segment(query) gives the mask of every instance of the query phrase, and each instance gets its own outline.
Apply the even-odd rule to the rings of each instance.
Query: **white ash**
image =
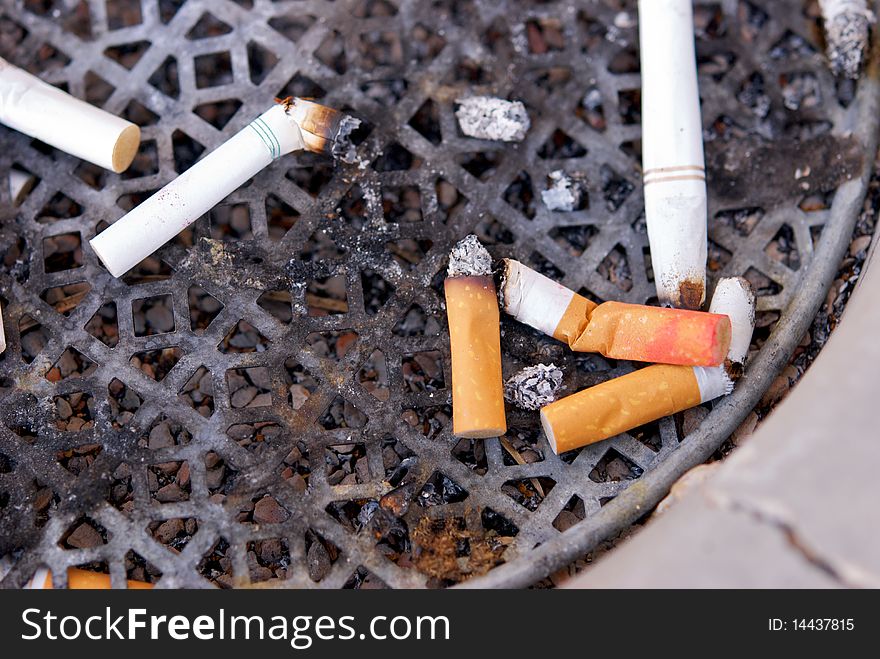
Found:
[[[836,75],[841,75],[853,79],[858,77],[868,43],[871,25],[875,22],[875,16],[867,7],[867,0],[820,0],[827,45],[827,54],[832,72]]]
[[[585,192],[584,182],[577,177],[568,174],[562,170],[556,170],[548,174],[552,184],[545,190],[541,192],[542,200],[549,210],[569,212],[573,211],[581,206]]]
[[[467,136],[483,139],[501,141],[522,141],[530,126],[530,120],[524,105],[520,102],[485,96],[476,96],[455,100],[459,106],[455,113],[462,131]]]
[[[536,411],[553,402],[557,399],[557,395],[562,388],[563,371],[554,364],[544,365],[543,363],[524,368],[505,382],[504,389],[504,395],[506,399],[519,408],[532,411]]]
[[[345,114],[341,120],[336,134],[333,139],[332,150],[332,155],[337,158],[348,164],[353,164],[357,162],[356,148],[351,139],[351,133],[358,129],[362,121],[358,119]]]
[[[456,244],[450,252],[447,273],[448,277],[465,276],[484,276],[492,274],[492,257],[480,242],[476,235],[470,234]]]

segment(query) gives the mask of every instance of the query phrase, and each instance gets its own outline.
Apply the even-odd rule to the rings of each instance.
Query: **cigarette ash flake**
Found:
[[[562,170],[555,170],[548,175],[552,182],[549,188],[541,192],[542,200],[549,210],[556,211],[570,212],[579,207],[583,199],[584,187],[582,182]]]
[[[477,96],[456,100],[459,106],[455,113],[462,131],[467,136],[483,139],[501,141],[522,141],[530,126],[530,120],[524,105],[518,101],[512,101],[486,96]]]
[[[448,269],[447,271],[448,277],[465,276],[486,276],[491,275],[492,267],[492,257],[479,240],[476,235],[470,234],[456,244],[450,252]]]
[[[557,395],[562,388],[563,376],[563,371],[553,363],[547,365],[541,363],[523,369],[507,380],[504,386],[504,394],[505,398],[519,408],[532,411],[536,411],[553,402],[557,399]]]
[[[355,146],[351,140],[351,133],[358,129],[361,124],[360,120],[345,114],[341,120],[339,126],[337,133],[333,140],[332,153],[333,156],[348,164],[354,164],[358,162]]]

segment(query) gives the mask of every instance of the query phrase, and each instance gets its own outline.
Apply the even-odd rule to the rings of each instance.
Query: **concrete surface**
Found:
[[[796,388],[755,433],[714,472],[661,515],[656,515],[638,535],[628,540],[586,572],[568,582],[566,587],[597,588],[678,587],[787,588],[796,587],[880,587],[880,395],[877,388],[880,381],[880,264],[873,254],[835,332]]]

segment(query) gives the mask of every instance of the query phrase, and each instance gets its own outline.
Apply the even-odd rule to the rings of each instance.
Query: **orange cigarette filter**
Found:
[[[457,243],[451,251],[445,288],[452,365],[453,435],[465,438],[485,438],[498,436],[506,433],[506,420],[504,406],[500,340],[500,315],[492,271],[492,258],[474,235],[470,235]]]
[[[109,574],[90,571],[77,568],[68,568],[67,574],[68,580],[67,588],[73,590],[102,590],[111,588],[111,582]],[[32,589],[53,589],[52,576],[50,570],[42,569],[35,574],[27,588]],[[127,580],[127,589],[152,589],[153,585],[146,582]]]
[[[503,435],[507,431],[504,407],[500,341],[500,316],[494,283],[490,276],[454,276],[445,280],[445,293],[449,326],[452,367],[453,431],[456,436],[467,438],[485,438]]]
[[[542,408],[540,413],[543,429],[554,452],[559,454],[609,438],[631,429],[729,393],[734,385],[722,367],[695,367],[664,365],[653,365],[602,383],[561,399]]]
[[[515,260],[507,259],[505,263],[502,290],[503,309],[518,320],[566,343],[577,352],[596,352],[610,358],[689,366],[713,366],[722,363],[727,354],[731,338],[730,320],[726,315],[615,302],[595,303]]]

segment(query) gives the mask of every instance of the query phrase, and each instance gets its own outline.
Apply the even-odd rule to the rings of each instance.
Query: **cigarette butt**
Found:
[[[705,299],[705,274],[707,255],[707,205],[702,130],[697,82],[691,0],[639,0],[639,11],[642,93],[643,177],[646,220],[657,293],[661,303],[692,309],[699,309]]]
[[[0,308],[0,355],[5,351],[6,347],[5,330],[3,321],[2,308]]]
[[[731,326],[731,335],[730,346],[726,356],[729,372],[736,375],[741,371],[747,357],[755,324],[755,316],[756,298],[749,281],[742,277],[732,277],[719,280],[712,298],[709,309],[711,313],[724,314],[730,318]]]
[[[540,413],[543,430],[554,452],[559,454],[609,438],[631,429],[729,393],[733,385],[723,367],[697,367],[654,365],[581,391],[542,408]]]
[[[278,157],[304,147],[302,133],[294,119],[286,111],[283,105],[278,104],[271,108],[231,138],[90,241],[93,250],[114,277],[119,277],[171,239]]]
[[[500,341],[500,317],[495,288],[491,275],[450,277],[445,280],[445,293],[449,326],[452,367],[453,421],[453,435],[466,438],[485,438],[503,435],[507,431],[504,407]]]
[[[689,366],[711,366],[721,364],[727,355],[731,337],[731,325],[727,315],[613,302],[606,302],[598,305],[515,260],[505,259],[502,286],[503,310],[519,320],[569,345],[573,351],[596,352],[610,358]]]
[[[12,167],[9,171],[9,186],[10,198],[14,206],[19,206],[24,200],[33,188],[36,182],[36,177],[32,175]]]
[[[877,18],[869,9],[866,0],[819,0],[826,40],[826,48],[831,70],[836,75],[841,75],[853,79],[857,78],[864,59],[870,36],[871,27]]]
[[[118,173],[127,169],[136,154],[140,140],[140,129],[134,124],[74,97],[0,58],[0,121],[10,127],[73,155]]]
[[[110,575],[76,568],[68,568],[67,574],[68,580],[67,588],[71,590],[87,590],[91,589],[98,590],[111,589]],[[53,589],[52,574],[48,569],[42,568],[32,578],[25,587],[25,589]],[[153,585],[146,582],[127,580],[127,589],[152,589]]]

